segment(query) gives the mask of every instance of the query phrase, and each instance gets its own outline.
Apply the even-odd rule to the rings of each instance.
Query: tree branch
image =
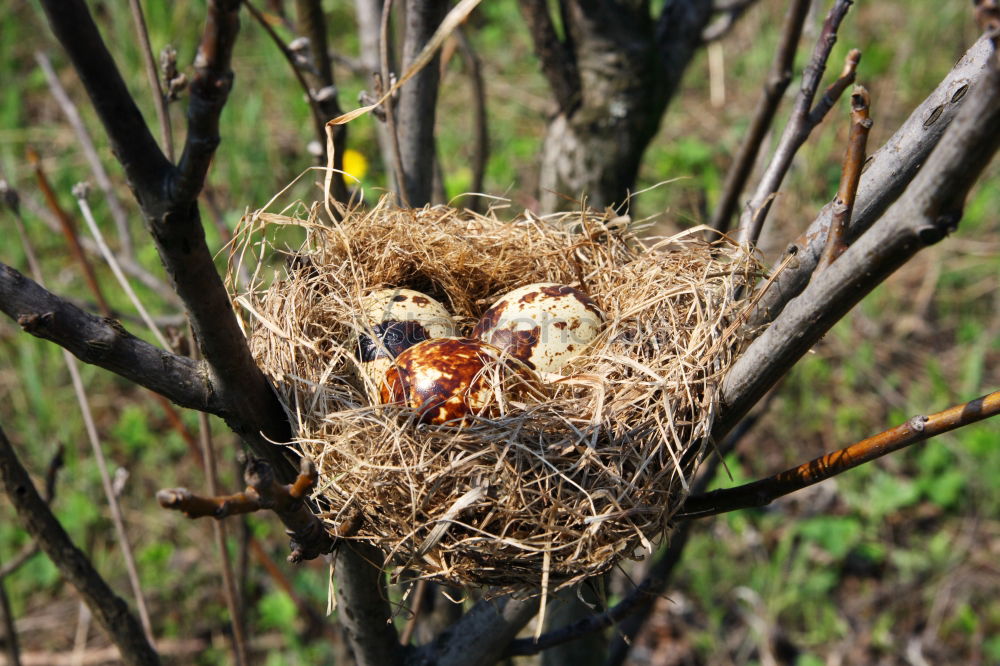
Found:
[[[737,201],[745,186],[758,155],[762,142],[772,123],[781,99],[791,80],[794,58],[811,1],[807,0],[794,0],[786,13],[779,45],[775,53],[775,57],[763,88],[763,95],[735,159],[727,173],[722,193],[710,223],[712,227],[722,233],[727,233],[736,209]]]
[[[375,548],[363,543],[346,540],[340,542],[335,552],[335,567],[338,573],[336,592],[337,603],[342,610],[339,614],[339,619],[356,662],[358,666],[393,666],[402,662],[403,652],[395,627],[392,623],[383,567],[384,555]]]
[[[248,487],[244,492],[229,496],[213,497],[202,497],[193,494],[185,488],[162,490],[157,493],[157,499],[163,508],[181,511],[190,518],[209,517],[221,519],[229,516],[255,512],[264,509],[273,511],[286,527],[291,538],[291,551],[289,562],[295,563],[332,552],[335,542],[320,520],[309,508],[307,503],[309,491],[314,487],[319,475],[311,460],[303,457],[299,475],[292,484],[284,485],[278,483],[270,466],[264,460],[252,459],[244,469],[244,479]]]
[[[210,3],[206,26],[195,65],[196,74],[191,84],[188,136],[180,165],[176,170],[161,153],[139,113],[82,0],[42,0],[53,31],[65,47],[81,77],[137,197],[162,260],[186,308],[210,371],[209,382],[224,407],[219,413],[227,423],[259,456],[268,460],[283,480],[294,478],[294,472],[274,443],[291,439],[291,427],[278,400],[251,355],[206,242],[196,199],[218,140],[218,118],[232,82],[229,61],[238,26],[238,0],[216,0]]]
[[[99,366],[163,395],[181,406],[217,414],[225,412],[206,376],[207,372],[203,364],[158,348],[132,335],[117,321],[92,315],[57,297],[11,267],[0,263],[0,309],[30,334],[54,342],[72,353],[83,362]]]
[[[874,224],[901,194],[914,177],[942,136],[967,98],[967,93],[981,85],[989,70],[989,62],[993,49],[988,39],[982,38],[973,44],[956,65],[929,96],[918,106],[904,123],[880,149],[872,155],[863,171],[852,216],[847,229],[846,240],[850,243]],[[757,305],[748,322],[752,328],[772,321],[790,300],[802,292],[815,269],[826,240],[834,210],[832,203],[823,209],[805,232],[789,246],[786,255],[795,254],[793,264],[781,272]]]
[[[421,207],[431,201],[433,173],[434,137],[438,87],[440,77],[439,54],[435,54],[433,60],[400,89],[396,116],[403,172],[401,179],[410,206]],[[435,32],[448,10],[448,0],[407,0],[405,8],[406,27],[403,48],[403,67],[404,71],[412,64]]]
[[[851,99],[851,127],[848,144],[843,163],[840,186],[834,204],[834,213],[827,240],[817,270],[822,270],[831,264],[847,247],[845,236],[855,201],[862,168],[865,160],[868,135],[873,123],[869,115],[870,99],[867,90],[861,86],[856,86]]]
[[[118,648],[124,661],[129,664],[159,664],[159,657],[146,638],[143,629],[125,603],[107,584],[88,559],[73,543],[46,503],[40,496],[1,428],[0,430],[0,485],[15,509],[15,514],[22,527],[29,533],[59,570],[62,575],[78,592],[99,623]]]
[[[50,462],[46,472],[43,498],[46,504],[51,505],[55,498],[57,476],[64,464],[65,447],[60,444]],[[11,559],[0,566],[0,581],[14,572],[39,552],[39,547],[36,542],[32,541],[27,544]]]
[[[66,50],[87,91],[93,105],[111,140],[112,149],[124,169],[131,185],[136,192],[154,192],[162,185],[164,173],[173,168],[161,151],[133,100],[83,0],[42,0],[42,5],[54,34]]]
[[[176,170],[167,171],[174,176],[168,180],[169,199],[176,204],[194,203],[203,187],[210,163],[221,140],[219,130],[219,118],[233,84],[233,73],[230,66],[233,47],[239,30],[239,0],[214,0],[209,2],[205,27],[194,64],[195,73],[189,85],[188,130],[183,151]]]
[[[339,103],[327,43],[327,25],[320,0],[296,0],[297,31],[308,39],[309,47],[308,52],[312,67],[305,69],[303,73],[310,85],[306,92],[314,102],[313,107],[316,114],[316,125],[317,139],[322,149],[318,157],[319,164],[325,166],[327,162],[326,149],[326,122],[342,113]],[[342,170],[347,131],[346,125],[334,126],[334,168]],[[339,201],[346,202],[349,198],[345,182],[341,177],[333,178],[333,196]]]
[[[841,90],[854,81],[854,72],[860,57],[860,51],[851,51],[846,60],[844,70],[836,83],[830,86],[817,108],[825,108],[822,113],[811,112],[812,103],[823,76],[830,53],[836,41],[837,30],[854,0],[836,0],[830,10],[809,61],[803,73],[801,88],[796,100],[793,111],[771,160],[753,196],[747,204],[740,216],[740,242],[746,244],[756,243],[772,202],[796,153],[829,108]]]
[[[896,427],[768,478],[733,488],[716,490],[705,494],[689,496],[677,518],[701,518],[740,509],[765,506],[777,498],[815,484],[888,454],[938,435],[993,416],[1000,414],[1000,390],[929,416],[919,415]]]
[[[407,662],[408,666],[480,666],[493,665],[502,657],[511,655],[509,646],[520,643],[512,640],[538,611],[539,598],[516,600],[506,596],[497,599],[481,600],[457,622],[434,641],[415,652]]]
[[[778,379],[852,307],[884,279],[924,247],[938,242],[958,225],[967,193],[1000,145],[1000,66],[995,55],[990,58],[990,68],[981,85],[974,90],[904,195],[828,269],[816,275],[800,296],[788,304],[767,330],[757,337],[728,373],[721,387],[722,411],[714,429],[717,436],[737,422],[766,390]]]
[[[574,55],[571,48],[557,36],[547,2],[543,0],[520,0],[518,4],[523,18],[531,36],[535,53],[541,64],[542,72],[548,81],[561,113],[569,116],[580,102],[581,82]]]

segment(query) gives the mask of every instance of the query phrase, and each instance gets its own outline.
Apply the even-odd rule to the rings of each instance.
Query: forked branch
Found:
[[[981,85],[971,93],[942,139],[902,197],[865,233],[859,238],[826,270],[815,275],[801,295],[789,303],[769,327],[754,340],[744,354],[729,371],[722,385],[723,408],[715,427],[717,437],[732,427],[769,388],[856,303],[921,249],[940,241],[956,228],[962,216],[966,196],[1000,145],[1000,64],[993,54]]]
[[[311,460],[303,458],[299,475],[293,483],[286,485],[278,483],[272,470],[265,460],[255,459],[249,461],[244,471],[244,479],[247,484],[246,490],[234,495],[215,497],[204,497],[196,495],[185,488],[160,490],[157,494],[157,499],[163,508],[181,511],[190,518],[209,517],[220,519],[230,516],[265,510],[272,510],[286,527],[291,538],[291,553],[288,559],[294,563],[315,558],[333,551],[335,542],[318,517],[308,508],[307,499],[318,478],[318,473]]]
[[[763,140],[770,128],[781,99],[791,80],[795,55],[811,0],[794,0],[786,13],[780,42],[763,88],[763,95],[756,110],[748,131],[727,174],[722,193],[710,223],[713,228],[723,233],[727,232],[736,209],[737,201],[745,186],[757,157]]]
[[[873,225],[902,193],[914,177],[968,98],[968,93],[983,84],[993,50],[989,39],[981,38],[971,47],[931,94],[915,109],[904,123],[880,149],[874,153],[863,170],[852,215],[847,228],[846,241],[850,243]],[[794,254],[794,261],[778,275],[772,285],[760,300],[748,323],[752,328],[767,323],[777,317],[786,304],[804,289],[814,271],[824,246],[834,211],[832,201],[810,225],[808,229],[788,247],[785,255]]]
[[[810,59],[803,73],[802,84],[791,115],[772,158],[754,194],[742,212],[740,218],[740,242],[746,244],[756,244],[773,200],[797,152],[843,90],[854,81],[855,71],[860,58],[860,51],[852,50],[847,56],[843,70],[836,82],[829,87],[820,102],[813,108],[813,101],[826,68],[827,61],[837,37],[837,32],[842,21],[853,2],[849,0],[836,0],[828,14]]]

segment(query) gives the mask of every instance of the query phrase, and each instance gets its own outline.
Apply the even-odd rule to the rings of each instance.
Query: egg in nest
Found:
[[[371,384],[377,391],[393,359],[407,349],[425,340],[453,336],[457,333],[456,323],[444,305],[431,297],[415,290],[400,288],[387,288],[374,291],[362,298],[363,328],[358,335],[357,345],[361,371],[371,380]]]
[[[500,350],[481,341],[465,338],[441,338],[421,342],[402,352],[387,371],[380,390],[382,403],[404,404],[417,411],[419,422],[435,424],[458,423],[470,415],[493,416],[506,410],[506,398],[518,398],[528,393],[539,393],[539,383],[534,374],[522,364],[505,357]]]
[[[604,313],[587,294],[570,286],[552,283],[535,283],[513,290],[496,301],[484,314],[473,331],[473,337],[495,346],[539,373],[559,373],[569,360],[578,355],[596,338],[602,327],[605,319]]]

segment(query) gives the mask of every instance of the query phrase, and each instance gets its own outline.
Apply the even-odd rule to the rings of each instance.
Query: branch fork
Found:
[[[210,517],[220,520],[229,516],[268,510],[273,511],[286,527],[291,540],[289,562],[296,563],[332,552],[336,543],[318,517],[309,510],[308,502],[309,493],[318,480],[318,473],[311,459],[303,458],[298,477],[289,485],[279,484],[271,467],[265,460],[251,459],[243,472],[247,488],[243,492],[227,496],[201,497],[184,488],[166,489],[157,492],[157,499],[163,508],[180,511],[190,518]]]

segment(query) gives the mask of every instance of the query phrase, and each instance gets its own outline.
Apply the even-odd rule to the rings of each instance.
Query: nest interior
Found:
[[[236,256],[252,272],[248,286],[233,291],[253,353],[274,384],[298,432],[292,447],[315,461],[321,473],[316,498],[331,529],[350,517],[358,526],[350,538],[368,541],[386,552],[386,566],[441,582],[525,593],[557,588],[605,571],[622,559],[646,553],[666,532],[706,447],[714,415],[715,387],[745,344],[733,330],[741,306],[734,297],[758,278],[758,265],[732,245],[705,243],[698,232],[640,241],[628,220],[590,211],[541,218],[528,214],[505,220],[496,212],[480,215],[448,207],[398,209],[383,201],[372,209],[351,211],[337,224],[319,221],[320,206],[295,208],[290,214],[259,211],[245,217]],[[361,298],[376,287],[408,287],[434,296],[448,307],[466,335],[494,299],[519,286],[542,281],[572,285],[588,293],[606,314],[606,324],[596,340],[541,392],[504,401],[500,411],[455,427],[417,424],[411,409],[376,403],[377,392],[358,370],[357,339],[368,326],[362,319]],[[290,226],[304,230],[305,243],[289,251],[267,241],[274,230]]]

